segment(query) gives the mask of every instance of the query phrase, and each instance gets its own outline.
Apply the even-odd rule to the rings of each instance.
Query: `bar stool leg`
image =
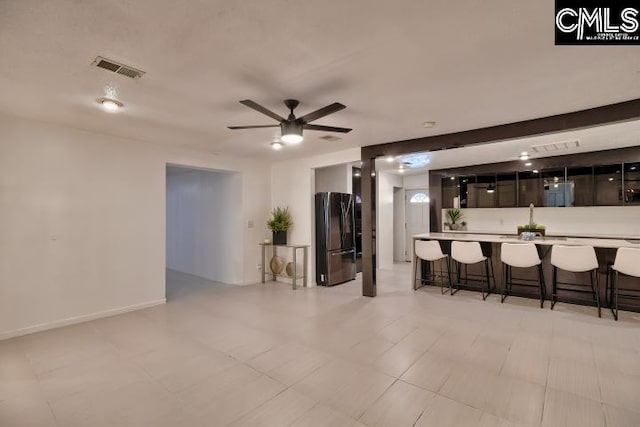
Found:
[[[614,314],[614,318],[617,322],[618,318],[618,273],[619,272],[615,271],[612,276],[612,289],[613,295],[612,300],[615,311],[612,313]],[[613,307],[612,310],[613,311]]]
[[[504,264],[503,274],[504,282],[504,287],[501,292],[501,303],[504,303],[504,301],[507,295],[508,285],[508,268],[509,268],[507,264]]]
[[[554,306],[557,301],[557,267],[554,266],[552,272],[552,296],[551,309],[553,310]]]
[[[599,298],[599,286],[598,269],[595,269],[591,271],[591,284],[598,310],[598,316],[601,317],[601,310]]]
[[[488,259],[485,259],[485,272],[487,284],[486,289],[486,296],[484,292],[483,293],[483,300],[487,300],[486,299],[489,295],[491,291],[490,284],[489,270],[489,266]]]
[[[540,307],[543,308],[544,304],[544,278],[543,273],[542,264],[538,264],[538,276],[539,284],[540,290],[539,288],[540,294]]]
[[[446,259],[447,267],[447,271],[449,283],[449,290],[451,296],[453,294],[452,283],[451,265],[451,261],[450,257],[447,257]]]

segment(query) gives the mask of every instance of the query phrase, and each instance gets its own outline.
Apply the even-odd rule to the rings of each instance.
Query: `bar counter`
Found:
[[[459,232],[433,232],[413,235],[413,249],[417,240],[439,240],[445,254],[450,255],[450,241],[479,241],[489,253],[493,269],[495,276],[496,293],[500,293],[504,286],[504,273],[500,253],[502,243],[532,243],[538,246],[542,261],[547,291],[547,301],[551,295],[551,274],[550,253],[553,245],[594,246],[599,264],[599,292],[602,306],[606,308],[605,287],[606,275],[615,258],[616,250],[623,247],[640,248],[640,240],[631,238],[566,237],[554,236],[543,237],[530,241],[524,241],[516,235],[482,234]],[[582,273],[576,273],[564,272],[564,278],[578,284],[586,284],[587,277]],[[418,275],[422,277],[415,277],[412,284],[415,290],[423,286],[423,281],[418,279],[423,278],[428,270],[428,263],[423,262]],[[518,269],[515,279],[534,279],[536,275],[535,269]],[[640,290],[640,280],[633,278],[624,278],[624,287]],[[413,264],[418,261],[414,249],[412,257]],[[434,272],[440,272],[439,265],[435,265]],[[469,272],[474,271],[477,266],[469,266]],[[483,272],[479,270],[472,273],[478,274]]]

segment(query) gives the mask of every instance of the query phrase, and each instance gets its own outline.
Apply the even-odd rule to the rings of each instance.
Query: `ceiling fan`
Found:
[[[261,128],[280,127],[282,135],[281,140],[286,143],[297,143],[303,140],[302,133],[303,129],[319,131],[348,133],[353,129],[347,128],[309,124],[312,122],[328,115],[346,108],[345,105],[336,102],[300,117],[296,118],[293,111],[299,104],[299,100],[287,99],[283,102],[290,111],[290,113],[286,119],[266,108],[251,100],[241,100],[240,103],[264,114],[278,121],[279,125],[260,125],[238,126],[229,126],[229,130]]]

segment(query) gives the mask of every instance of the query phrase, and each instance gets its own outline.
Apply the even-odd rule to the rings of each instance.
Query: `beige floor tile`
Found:
[[[483,412],[481,417],[478,423],[475,427],[522,427],[522,425],[495,416],[495,415]]]
[[[430,402],[429,406],[423,413],[415,425],[418,427],[430,427],[434,426],[443,427],[476,426],[478,423],[482,414],[482,411],[439,395]]]
[[[597,401],[601,401],[600,389],[595,364],[589,364],[561,358],[551,358],[549,368],[547,386],[559,390],[575,394]]]
[[[509,344],[494,339],[483,337],[478,337],[473,343],[465,357],[466,362],[471,366],[496,373],[499,373],[509,351]]]
[[[536,425],[540,422],[544,399],[544,386],[501,375],[496,375],[486,371],[462,369],[453,372],[440,390],[440,394],[511,421],[525,425]]]
[[[394,378],[377,372],[369,368],[365,368],[350,362],[338,360],[334,360],[328,364],[318,369],[298,383],[292,387],[297,390],[320,401],[325,404],[338,410],[355,419],[359,418],[370,405],[382,395],[389,386],[394,382]]]
[[[398,343],[400,341],[415,329],[421,325],[413,319],[407,316],[403,316],[390,324],[380,331],[379,335],[383,338],[394,343]]]
[[[322,404],[318,404],[296,421],[291,427],[325,427],[329,426],[334,427],[362,427],[364,425],[336,410]]]
[[[37,377],[25,355],[17,347],[15,339],[0,344],[0,401],[37,396],[41,393]]]
[[[359,421],[364,424],[370,426],[413,426],[420,415],[430,403],[434,396],[433,393],[399,380],[394,383],[360,418]]]
[[[437,354],[433,354],[428,351],[422,355],[418,361],[407,370],[401,377],[402,380],[434,392],[438,392],[449,376],[454,369],[460,369],[456,365],[456,361],[444,356]]]
[[[375,360],[392,347],[393,347],[395,343],[379,336],[374,336],[363,341],[355,345],[349,349],[341,356],[352,361],[364,364],[372,364]]]
[[[512,345],[502,366],[500,373],[506,375],[522,379],[526,381],[536,383],[542,385],[546,385],[549,365],[549,359],[548,352],[543,351],[539,351],[524,345]]]
[[[185,407],[195,421],[194,425],[199,426],[226,425],[238,419],[253,410],[259,407],[280,393],[285,390],[285,386],[265,376],[260,376],[259,378],[242,386],[237,386],[220,395],[215,399],[211,399],[204,405],[195,406],[189,405]]]
[[[602,404],[589,399],[573,394],[548,388],[547,387],[542,425],[544,427],[555,427],[559,426],[574,427],[604,427],[606,426]]]
[[[410,366],[414,364],[425,351],[437,341],[441,334],[439,330],[420,329],[414,330],[405,337],[399,342],[384,353],[375,360],[374,366],[386,374],[396,377],[401,376]]]
[[[640,376],[627,375],[612,371],[599,371],[598,375],[603,402],[614,406],[636,411],[640,408]]]
[[[315,401],[291,389],[287,389],[262,405],[248,413],[231,425],[235,427],[264,426],[288,426],[304,415],[315,405]]]
[[[45,400],[34,396],[29,397],[25,396],[0,401],[0,424],[4,427],[38,427],[57,426],[54,416],[49,406]]]
[[[187,409],[193,412],[197,412],[203,407],[207,406],[211,401],[235,388],[243,386],[258,379],[262,376],[259,372],[249,367],[242,364],[235,364],[225,370],[214,373],[201,381],[177,393],[179,399]]]
[[[130,384],[146,381],[148,377],[142,370],[123,360],[110,360],[106,361],[99,359],[95,361],[84,362],[50,371],[40,375],[39,380],[43,394],[49,402],[55,402],[63,398],[79,393],[89,393],[113,391]]]
[[[605,404],[604,403],[604,408],[606,423],[607,427],[635,427],[640,426],[640,412],[624,409]]]

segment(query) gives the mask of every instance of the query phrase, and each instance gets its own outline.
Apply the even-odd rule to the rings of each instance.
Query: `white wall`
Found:
[[[269,213],[270,181],[269,167],[262,162],[211,155],[203,152],[173,148],[33,121],[0,115],[0,339],[160,303],[165,299],[165,171],[167,163],[240,172],[242,208],[237,214],[243,225],[236,250],[241,260],[238,268],[245,284],[258,282],[259,242],[268,235],[262,227],[247,228],[248,220],[263,225]]]
[[[294,225],[288,234],[288,241],[293,243],[310,245],[308,271],[310,284],[315,284],[315,214],[314,210],[315,180],[315,169],[360,160],[360,148],[354,148],[333,153],[274,163],[271,167],[271,206],[288,206],[293,216]]]
[[[376,231],[376,258],[378,268],[384,269],[392,267],[394,259],[393,246],[394,248],[394,187],[403,187],[403,176],[387,172],[377,172],[377,205],[376,216],[377,220]]]
[[[179,169],[179,173],[172,174],[168,172],[167,181],[167,216],[166,221],[167,243],[167,267],[214,281],[231,284],[241,284],[243,280],[242,271],[242,253],[235,253],[241,246],[237,244],[236,237],[242,234],[242,223],[236,213],[241,210],[241,181],[238,173],[225,173],[199,170]],[[170,167],[171,172],[177,170]]]
[[[561,208],[551,207],[547,208],[541,207],[534,209],[534,221],[538,224],[545,225],[547,234],[551,235],[570,236],[574,235],[624,237],[640,237],[640,206],[603,206],[601,207],[573,207]],[[483,209],[463,209],[464,219],[467,223],[467,231],[472,232],[479,232],[509,234],[516,234],[517,226],[529,223],[529,208],[485,208]],[[442,214],[443,222],[446,216],[444,209]]]
[[[429,177],[428,172],[423,174],[407,175],[403,176],[403,184],[405,189],[425,189],[428,193],[429,185]]]
[[[329,192],[352,193],[353,184],[352,167],[348,164],[342,164],[333,166],[315,169],[315,192]]]

